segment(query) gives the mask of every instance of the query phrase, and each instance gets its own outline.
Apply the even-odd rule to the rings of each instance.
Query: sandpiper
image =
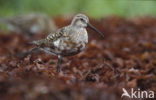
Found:
[[[58,58],[57,68],[57,72],[60,72],[61,63],[62,59],[62,57],[75,55],[81,52],[85,47],[88,42],[88,34],[86,30],[86,28],[87,26],[92,29],[98,33],[103,37],[105,36],[95,28],[89,23],[89,21],[88,17],[83,14],[77,14],[73,19],[70,25],[63,27],[59,29],[54,33],[49,34],[46,38],[39,40],[31,42],[33,44],[37,46],[31,51],[38,49],[40,49],[46,52],[56,55]]]

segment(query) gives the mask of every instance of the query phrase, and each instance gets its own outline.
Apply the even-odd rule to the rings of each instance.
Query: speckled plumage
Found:
[[[70,56],[78,53],[84,49],[86,44],[88,43],[88,37],[86,29],[80,28],[82,29],[76,30],[71,26],[67,26],[67,27],[62,28],[54,33],[49,34],[45,39],[37,41],[35,41],[38,46],[41,47],[42,50],[55,54],[55,55]]]
[[[97,31],[98,32],[94,27],[89,24],[89,22],[88,17],[82,14],[77,14],[73,19],[70,25],[64,27],[59,29],[54,33],[49,34],[46,38],[41,40],[31,42],[34,44],[39,48],[42,50],[44,50],[46,52],[51,53],[58,56],[58,60],[62,60],[61,59],[62,57],[67,56],[71,56],[77,54],[83,50],[88,42],[88,34],[86,30],[86,28],[88,25],[92,28],[94,28],[93,30]],[[58,67],[57,66],[58,73],[60,70],[60,65],[58,62]],[[99,33],[101,34],[100,31]],[[61,61],[57,61],[59,62]]]

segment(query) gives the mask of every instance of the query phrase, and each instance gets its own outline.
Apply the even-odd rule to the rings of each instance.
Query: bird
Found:
[[[60,72],[61,70],[61,64],[63,57],[76,55],[77,54],[84,50],[88,41],[88,34],[86,28],[87,27],[91,28],[93,30],[98,33],[103,37],[105,36],[93,26],[89,23],[89,18],[85,15],[80,13],[80,14],[75,15],[70,24],[64,27],[60,28],[53,33],[53,32],[49,34],[46,38],[30,42],[32,45],[36,45],[35,46],[31,51],[31,52],[36,50],[39,49],[51,54],[57,56],[58,60],[57,65],[57,72]]]
[[[57,28],[55,24],[52,19],[47,16],[47,15],[40,13],[30,13],[28,14],[18,15],[14,17],[4,18],[0,18],[0,22],[6,25],[10,31],[15,32],[21,34],[28,35],[26,36],[31,36],[38,33],[47,33],[47,34],[51,32],[55,32],[55,31]]]

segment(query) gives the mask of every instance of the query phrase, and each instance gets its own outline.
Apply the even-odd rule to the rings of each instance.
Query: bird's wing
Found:
[[[53,46],[53,42],[57,40],[61,37],[62,37],[66,36],[65,27],[64,27],[60,29],[59,29],[55,32],[53,33],[51,33],[44,39],[39,40],[35,41],[29,43],[31,44],[35,44],[34,45],[42,47],[46,47]]]
[[[64,27],[60,29],[59,29],[55,32],[48,35],[45,40],[48,41],[52,42],[60,38],[61,37],[68,35],[67,34],[65,30],[65,27]]]

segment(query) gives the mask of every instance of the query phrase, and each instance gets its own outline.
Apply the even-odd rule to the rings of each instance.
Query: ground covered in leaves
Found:
[[[131,88],[144,90],[151,91],[151,90],[156,92],[156,18],[150,17],[146,17],[130,19],[127,19],[115,17],[110,17],[95,21],[91,19],[91,23],[105,35],[104,39],[100,37],[96,33],[89,29],[87,29],[89,34],[89,42],[86,49],[78,55],[70,57],[63,58],[62,71],[59,73],[56,72],[57,57],[41,52],[34,53],[23,58],[21,58],[22,53],[29,51],[33,47],[27,43],[34,40],[40,39],[46,36],[40,34],[33,36],[30,38],[15,33],[7,34],[9,35],[0,34],[0,96],[1,100],[116,100],[121,99],[121,94],[123,93],[122,88],[124,88],[129,91]],[[56,24],[60,27],[66,25],[70,22],[70,19],[55,18]],[[127,100],[129,98],[123,97]]]

